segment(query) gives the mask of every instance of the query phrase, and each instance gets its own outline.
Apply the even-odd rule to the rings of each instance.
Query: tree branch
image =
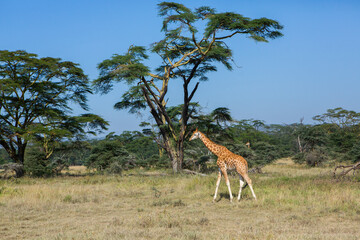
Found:
[[[220,40],[233,37],[234,35],[238,34],[242,34],[251,33],[249,31],[245,31],[241,32],[242,31],[237,31],[229,35],[221,37],[215,38],[213,39],[217,40]]]
[[[360,162],[358,162],[352,165],[345,165],[347,166],[342,165],[336,166],[333,173],[334,179],[336,176],[336,171],[338,168],[342,168],[344,170],[342,171],[344,172],[340,173],[339,178],[344,176],[348,174],[351,170],[353,170],[355,174],[355,170],[356,170],[360,169]],[[346,169],[348,170],[345,170]]]
[[[189,97],[188,100],[190,103],[198,87],[200,82],[197,82]]]

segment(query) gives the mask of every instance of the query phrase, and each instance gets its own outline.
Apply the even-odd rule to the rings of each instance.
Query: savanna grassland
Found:
[[[94,175],[68,176],[44,179],[28,178],[0,180],[0,239],[213,239],[360,239],[360,189],[359,174],[351,180],[336,181],[332,177],[330,168],[309,168],[293,164],[290,160],[282,160],[264,168],[264,174],[251,175],[258,201],[253,201],[249,188],[244,189],[242,201],[230,203],[226,186],[223,179],[220,185],[218,203],[211,202],[216,180],[216,173],[205,177],[188,175],[159,174],[140,170],[125,173],[121,176]],[[239,185],[238,178],[234,175],[231,179],[233,194],[237,194]]]

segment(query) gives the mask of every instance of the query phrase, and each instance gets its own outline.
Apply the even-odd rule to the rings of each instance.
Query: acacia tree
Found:
[[[312,120],[318,121],[323,124],[334,124],[339,127],[342,128],[349,128],[360,125],[360,113],[351,110],[347,110],[340,107],[332,109],[328,109],[326,113],[319,115],[314,116]]]
[[[106,128],[107,123],[101,117],[91,114],[86,114],[79,116],[71,116],[71,110],[70,103],[80,105],[84,110],[88,110],[86,102],[86,95],[91,93],[88,78],[78,66],[79,65],[69,61],[61,61],[61,59],[48,57],[44,58],[38,58],[36,54],[28,53],[24,51],[0,51],[0,144],[7,152],[14,162],[23,165],[25,150],[30,139],[36,139],[41,142],[44,151],[49,158],[53,150],[52,143],[65,137],[70,138],[77,134],[85,134],[84,126],[92,128]]]
[[[265,18],[252,19],[245,17],[240,14],[230,12],[218,13],[210,7],[200,7],[192,10],[179,3],[167,2],[158,3],[160,17],[164,17],[162,29],[165,35],[163,39],[151,45],[148,51],[159,56],[162,62],[155,70],[151,70],[145,63],[148,58],[146,47],[136,46],[131,46],[126,54],[120,55],[116,54],[99,64],[100,76],[93,82],[103,94],[111,90],[114,82],[126,82],[130,87],[122,96],[122,100],[114,105],[117,109],[128,109],[131,114],[141,109],[148,108],[158,127],[163,140],[162,146],[166,151],[172,162],[173,171],[178,172],[181,168],[184,155],[184,141],[187,131],[188,122],[190,118],[189,107],[201,81],[207,80],[206,74],[217,70],[217,63],[222,63],[227,69],[232,70],[231,62],[232,52],[226,44],[224,40],[240,35],[244,35],[258,42],[265,42],[269,39],[274,39],[282,36],[281,31],[282,27],[277,21]],[[169,115],[167,109],[169,84],[176,79],[182,81],[183,85],[182,91],[183,95],[183,101],[181,110],[180,127],[176,128],[175,123]]]
[[[211,113],[212,118],[216,121],[217,125],[221,126],[221,122],[222,123],[226,126],[226,123],[229,122],[233,121],[232,116],[231,118],[230,110],[228,108],[224,107],[221,107],[214,109]]]

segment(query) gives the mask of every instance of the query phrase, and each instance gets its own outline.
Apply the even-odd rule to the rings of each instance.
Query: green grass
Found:
[[[145,176],[143,170],[128,172],[121,176],[112,176],[100,175],[73,177],[68,176],[55,178],[41,179],[26,178],[9,180],[0,180],[0,239],[155,239],[360,239],[360,231],[358,227],[360,220],[360,197],[359,176],[353,177],[353,181],[346,180],[336,181],[332,177],[330,168],[315,168],[311,169],[293,164],[289,161],[278,161],[277,163],[264,168],[264,175],[250,175],[259,201],[254,201],[248,188],[244,189],[241,202],[230,203],[227,188],[223,179],[219,189],[219,195],[216,203],[212,203],[216,179],[215,173],[205,177],[186,175],[176,175],[158,176],[153,172],[153,176]],[[230,180],[235,201],[239,186],[238,178],[232,175]]]

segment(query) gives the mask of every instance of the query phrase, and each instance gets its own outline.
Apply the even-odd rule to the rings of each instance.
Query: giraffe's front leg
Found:
[[[216,188],[213,200],[214,203],[215,201],[217,196],[218,190],[220,184],[221,178],[221,172],[219,169],[218,178],[216,184]]]

